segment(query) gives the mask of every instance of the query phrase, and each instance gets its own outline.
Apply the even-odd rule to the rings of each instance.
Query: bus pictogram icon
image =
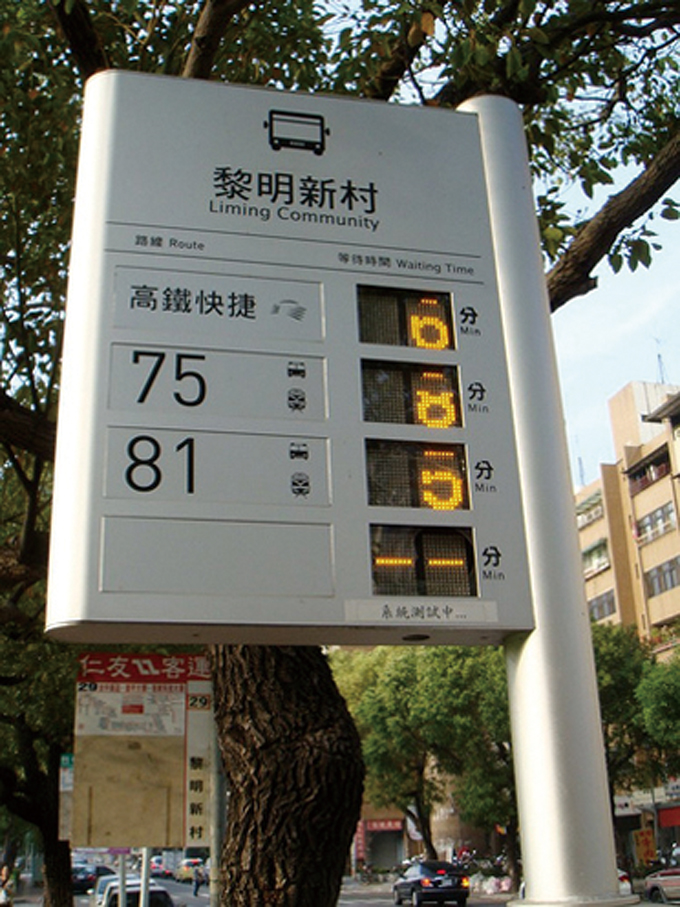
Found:
[[[330,129],[325,126],[324,118],[320,115],[277,110],[270,110],[264,125],[268,130],[269,143],[272,149],[276,151],[286,148],[308,150],[319,156],[324,153],[326,145],[326,138],[330,133]]]

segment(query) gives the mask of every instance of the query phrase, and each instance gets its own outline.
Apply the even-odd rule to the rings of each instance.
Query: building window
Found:
[[[655,457],[639,467],[633,469],[628,473],[630,495],[634,496],[642,491],[662,478],[670,474],[670,463],[668,450],[665,446]]]
[[[661,564],[645,573],[645,587],[649,598],[659,595],[674,588],[680,584],[680,557],[676,557]]]
[[[604,517],[604,510],[601,493],[599,492],[585,500],[577,507],[577,526],[580,529]]]
[[[588,602],[590,616],[593,621],[598,621],[614,613],[616,609],[615,594],[613,589],[608,591],[594,598]]]
[[[601,539],[582,552],[583,573],[586,579],[610,567],[610,560],[608,550],[607,539]]]
[[[635,526],[635,537],[639,544],[643,544],[647,543],[676,528],[677,522],[675,509],[671,501],[662,506],[638,520]]]

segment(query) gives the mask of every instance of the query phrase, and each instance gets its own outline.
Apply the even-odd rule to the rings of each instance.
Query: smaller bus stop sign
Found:
[[[63,640],[313,643],[498,643],[509,633],[533,627],[510,397],[477,118],[466,114],[107,71],[88,81],[78,177],[58,431],[47,630]]]
[[[72,846],[95,847],[164,847],[209,846],[211,761],[213,726],[209,663],[204,655],[93,652],[81,655],[77,687],[74,768],[70,838]]]

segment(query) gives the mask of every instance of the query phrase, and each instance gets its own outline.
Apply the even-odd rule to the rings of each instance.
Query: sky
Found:
[[[573,299],[552,316],[553,326],[565,417],[573,485],[579,487],[599,477],[599,463],[614,463],[607,400],[630,381],[659,381],[663,375],[665,383],[680,385],[680,221],[670,222],[655,218],[654,229],[664,250],[655,253],[650,269],[639,266],[634,273],[625,267],[615,276],[605,262],[593,273],[600,279],[598,288],[585,296]]]

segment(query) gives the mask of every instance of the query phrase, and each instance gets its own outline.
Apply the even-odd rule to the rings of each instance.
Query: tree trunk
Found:
[[[430,808],[425,806],[423,799],[417,792],[414,797],[414,804],[412,816],[416,826],[422,837],[426,858],[430,860],[438,860],[438,854],[433,842],[431,822],[431,812]]]
[[[508,870],[510,877],[513,891],[517,892],[520,886],[522,874],[519,835],[519,829],[517,820],[513,818],[507,823],[507,832],[506,841]]]
[[[52,745],[48,759],[48,773],[44,780],[43,787],[42,808],[39,827],[41,833],[44,857],[43,878],[44,890],[43,907],[73,907],[73,897],[71,873],[71,854],[69,841],[59,840],[59,782],[60,748]]]
[[[231,907],[331,907],[336,904],[349,849],[360,813],[364,771],[359,737],[346,706],[335,685],[325,655],[314,647],[219,646],[211,648],[217,731],[229,792],[228,821],[220,868],[222,903]]]
[[[73,896],[71,878],[71,855],[68,841],[58,841],[56,833],[48,834],[43,833],[44,867],[44,907],[73,907]]]

